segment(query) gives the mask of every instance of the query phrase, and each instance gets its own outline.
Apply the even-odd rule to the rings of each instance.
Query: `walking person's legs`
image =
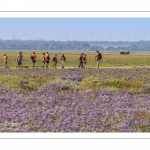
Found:
[[[4,67],[7,68],[7,62],[4,62]]]
[[[100,62],[100,60],[97,60],[97,68],[99,68]]]
[[[81,68],[83,68],[83,62],[81,62]]]
[[[83,63],[83,68],[85,68],[86,64],[86,62]]]
[[[36,60],[32,60],[33,68],[34,68]]]
[[[82,67],[81,68],[83,67],[83,63],[81,62],[80,61],[78,68]]]
[[[18,61],[18,68],[21,67],[21,61]]]
[[[80,68],[81,63],[79,62],[78,68]]]
[[[64,68],[64,61],[62,61],[62,68]]]
[[[35,66],[35,62],[33,62],[33,69]]]
[[[50,61],[46,61],[46,68],[48,68],[49,62]]]
[[[56,63],[55,61],[52,67],[52,68],[56,68]]]
[[[43,67],[42,65],[43,69],[45,65],[45,61],[43,61]]]
[[[32,62],[32,66],[34,69],[34,62]]]

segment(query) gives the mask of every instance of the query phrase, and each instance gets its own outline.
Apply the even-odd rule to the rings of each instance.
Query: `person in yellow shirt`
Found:
[[[4,67],[7,68],[8,68],[7,63],[8,59],[8,55],[7,57],[5,53],[3,57],[4,63]]]
[[[33,64],[33,68],[34,68],[36,61],[36,55],[34,51],[31,55],[32,62]]]

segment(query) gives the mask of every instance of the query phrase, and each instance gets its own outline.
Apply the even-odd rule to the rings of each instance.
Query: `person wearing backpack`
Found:
[[[7,68],[8,68],[7,63],[8,59],[8,55],[7,57],[5,52],[3,57],[4,63],[4,67]]]
[[[102,58],[102,54],[98,51],[97,50],[95,54],[94,58],[95,56],[95,60],[97,63],[97,68],[99,68],[100,62],[100,61]]]
[[[45,56],[46,62],[46,67],[47,69],[49,64],[50,58],[49,53],[47,51]]]
[[[19,52],[19,53],[16,60],[18,65],[18,67],[22,67],[23,61],[23,56],[22,52]]]
[[[79,64],[78,68],[82,68],[83,66],[83,57],[84,53],[83,53],[78,57],[79,63]]]
[[[53,64],[52,68],[55,67],[55,69],[58,62],[57,55],[56,53],[53,58]]]
[[[64,68],[64,64],[66,60],[66,56],[65,58],[64,53],[61,58],[62,66],[62,68]]]
[[[43,53],[42,58],[41,56],[43,65],[42,67],[44,68],[46,60],[45,55],[45,53]]]
[[[83,66],[85,69],[87,59],[86,56],[86,54],[84,54],[82,59],[83,61]]]
[[[34,51],[31,55],[31,57],[30,57],[32,61],[33,67],[34,68],[36,61],[36,55]]]

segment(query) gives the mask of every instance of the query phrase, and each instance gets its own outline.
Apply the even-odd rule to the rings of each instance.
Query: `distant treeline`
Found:
[[[150,41],[139,41],[135,42],[121,41],[114,42],[104,41],[58,41],[50,40],[52,41],[36,40],[0,40],[0,50],[111,50],[129,50],[127,51],[134,50],[150,50]]]

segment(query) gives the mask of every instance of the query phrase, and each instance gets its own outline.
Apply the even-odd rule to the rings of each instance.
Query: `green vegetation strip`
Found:
[[[101,67],[119,67],[144,66],[150,66],[150,56],[148,55],[129,55],[111,54],[102,54],[103,56],[103,58],[100,64]],[[65,55],[67,59],[66,64],[65,62],[65,67],[78,67],[78,60],[79,54],[72,54],[66,53]],[[8,66],[11,67],[16,67],[17,65],[16,58],[18,54],[17,52],[7,52],[8,60]],[[32,67],[32,62],[30,58],[32,52],[23,52],[24,59],[23,61],[23,65],[25,66]],[[96,63],[94,57],[94,51],[93,54],[87,54],[87,63],[86,67],[96,67]],[[37,57],[36,67],[38,67],[42,66],[41,55],[42,57],[42,52],[38,52],[36,53]],[[60,60],[62,53],[59,53],[57,54],[58,58],[58,62],[57,67],[61,67],[61,60]],[[0,52],[1,57],[0,62],[0,67],[4,67],[3,60],[3,54],[4,53]],[[50,53],[49,51],[51,60],[50,61],[50,68],[53,64],[52,59],[54,55],[54,53]]]

